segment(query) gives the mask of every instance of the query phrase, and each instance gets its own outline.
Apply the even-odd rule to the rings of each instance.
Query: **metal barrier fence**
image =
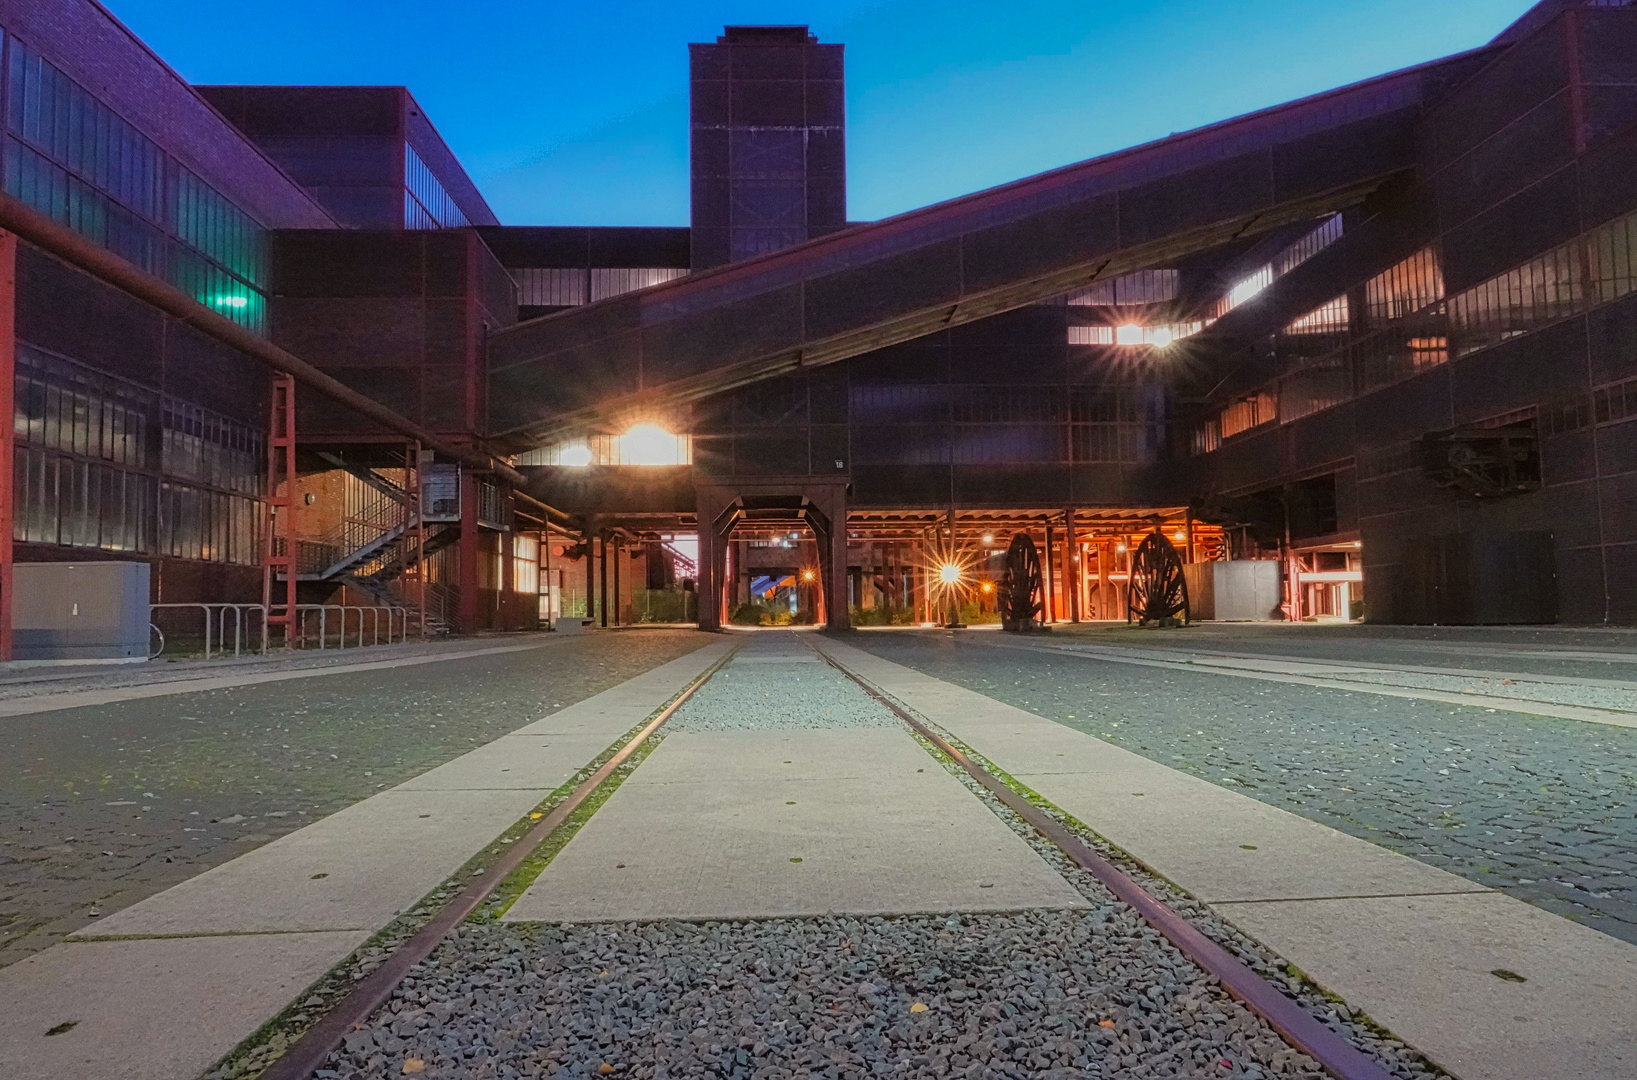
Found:
[[[409,635],[410,613],[405,606],[297,605],[297,629],[293,647],[306,649],[313,623],[317,623],[315,639],[319,650],[331,647],[332,629],[336,648],[358,647],[406,641]],[[151,611],[192,609],[199,612],[203,631],[204,659],[226,654],[228,634],[232,633],[232,654],[236,657],[248,652],[266,655],[269,646],[267,608],[259,603],[165,603],[149,605]],[[160,648],[149,655],[151,659],[163,654],[165,646],[164,632],[155,622],[152,627],[160,636]],[[356,613],[356,632],[349,643],[351,613]],[[332,612],[337,614],[332,623],[330,616]]]
[[[228,629],[228,615],[232,614],[233,655],[238,657],[248,644],[252,623],[245,618],[248,613],[252,619],[259,615],[260,645],[256,651],[264,655],[267,651],[267,612],[265,606],[260,604],[214,603],[164,603],[150,605],[150,611],[197,609],[201,614],[205,659],[211,659],[214,623],[216,652],[225,654]],[[161,635],[160,650],[149,655],[151,660],[164,652],[164,633],[156,624],[150,623]]]

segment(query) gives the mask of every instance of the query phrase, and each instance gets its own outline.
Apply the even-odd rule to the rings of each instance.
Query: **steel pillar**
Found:
[[[1079,548],[1074,509],[1067,509],[1065,513],[1065,538],[1064,587],[1069,596],[1068,613],[1071,623],[1081,622],[1082,588],[1083,576],[1081,554]]]
[[[268,449],[267,500],[268,510],[267,541],[265,549],[263,603],[266,612],[267,634],[275,627],[283,627],[285,648],[293,647],[297,621],[298,554],[296,468],[295,379],[289,374],[277,373],[272,377]],[[277,581],[281,573],[283,577],[282,587]]]
[[[12,604],[13,591],[14,466],[14,437],[9,431],[0,440],[0,662],[12,659],[13,639]],[[9,232],[0,232],[0,416],[11,417],[14,412],[15,378],[15,311],[17,238]]]
[[[470,634],[478,631],[478,578],[477,574],[479,529],[478,524],[478,477],[463,467],[460,473],[460,533],[457,543],[459,592],[457,621],[461,633]]]

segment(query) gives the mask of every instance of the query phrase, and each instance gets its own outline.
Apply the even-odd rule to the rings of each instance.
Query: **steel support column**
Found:
[[[271,382],[266,503],[268,507],[267,538],[265,547],[263,600],[268,635],[274,627],[283,627],[285,648],[293,647],[298,618],[297,605],[298,555],[296,464],[295,381],[289,374],[275,373]],[[284,576],[282,585],[277,581],[280,574]]]
[[[477,565],[479,553],[478,544],[478,481],[474,474],[464,468],[460,470],[460,534],[457,542],[459,590],[457,620],[460,633],[469,634],[478,631],[478,586]]]
[[[1081,554],[1078,542],[1075,510],[1069,509],[1064,512],[1065,518],[1065,541],[1064,586],[1069,598],[1068,611],[1069,618],[1072,623],[1081,622],[1082,588],[1083,579]]]
[[[1043,595],[1044,603],[1043,622],[1050,623],[1057,622],[1056,592],[1054,554],[1054,532],[1049,520],[1045,527],[1045,541],[1043,555]]]
[[[13,535],[15,486],[14,481],[14,437],[9,431],[0,440],[0,661],[12,660],[13,642],[12,602],[13,596]],[[15,387],[16,236],[8,232],[0,232],[0,416],[13,416]]]

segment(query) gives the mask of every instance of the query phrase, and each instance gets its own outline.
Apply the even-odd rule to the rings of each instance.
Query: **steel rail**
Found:
[[[525,476],[493,455],[448,441],[202,304],[171,285],[149,275],[126,260],[42,214],[15,197],[0,192],[0,227],[106,282],[160,309],[169,315],[301,382],[304,386],[405,437],[413,439],[476,470],[494,472],[518,487],[527,483]]]
[[[483,877],[467,886],[424,927],[403,944],[258,1075],[258,1080],[309,1080],[350,1032],[364,1025],[415,966],[424,960],[519,866],[584,803],[586,799],[701,687],[728,663],[739,649],[736,644],[696,679],[515,844],[485,870]]]
[[[1393,1080],[1393,1075],[1300,1006],[1097,853],[1072,832],[969,757],[924,722],[817,646],[811,646],[823,659],[962,767],[970,776],[1064,852],[1077,866],[1087,871],[1209,975],[1215,976],[1225,990],[1256,1014],[1293,1047],[1313,1059],[1336,1080]]]

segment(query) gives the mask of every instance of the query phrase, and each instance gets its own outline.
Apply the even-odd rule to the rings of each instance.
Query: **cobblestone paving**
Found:
[[[87,923],[472,749],[524,724],[690,651],[709,639],[689,630],[650,630],[547,640],[541,648],[372,672],[345,673],[0,719],[0,966],[39,950]],[[368,650],[353,655],[360,661],[374,659]]]
[[[1637,731],[1604,725],[1339,691],[1126,665],[986,644],[981,635],[859,633],[848,641],[883,657],[1077,728],[1153,759],[1466,877],[1637,944]]]

